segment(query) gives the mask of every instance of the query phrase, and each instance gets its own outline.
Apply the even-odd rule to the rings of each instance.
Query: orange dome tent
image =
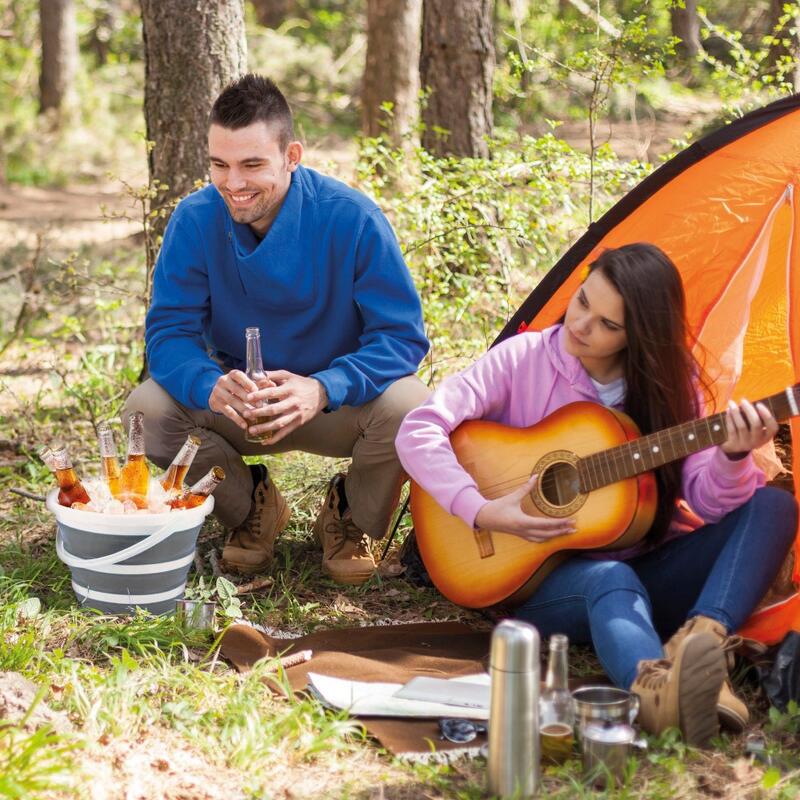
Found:
[[[794,95],[752,112],[701,139],[655,171],[596,222],[544,277],[494,342],[529,328],[538,330],[553,324],[563,315],[568,300],[580,282],[581,269],[605,249],[643,240],[657,244],[672,258],[684,278],[690,327],[706,352],[705,367],[713,379],[718,407],[729,399],[757,399],[780,391],[800,380],[800,95]],[[741,633],[769,644],[780,640],[789,629],[800,630],[800,591],[754,614]],[[800,418],[794,417],[791,424],[795,495],[800,497]],[[800,583],[800,532],[795,544],[794,583]]]

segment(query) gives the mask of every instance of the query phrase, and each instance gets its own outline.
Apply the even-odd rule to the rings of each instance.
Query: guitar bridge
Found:
[[[485,558],[492,556],[495,552],[491,535],[491,531],[484,529],[473,531],[478,548],[480,557]]]

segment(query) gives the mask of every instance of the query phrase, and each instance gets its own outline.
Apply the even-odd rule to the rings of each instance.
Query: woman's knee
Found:
[[[647,597],[647,593],[645,588],[634,569],[625,561],[598,561],[592,572],[592,578],[587,587],[587,600],[590,605],[610,593],[617,591],[632,592]]]
[[[759,536],[775,536],[787,546],[794,539],[797,531],[798,517],[798,503],[793,494],[782,489],[767,486],[757,489],[750,501],[753,506],[752,511],[759,523]]]

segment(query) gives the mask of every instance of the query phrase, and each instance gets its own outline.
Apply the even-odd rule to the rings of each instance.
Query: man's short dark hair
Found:
[[[294,137],[292,113],[284,96],[273,81],[260,75],[249,73],[229,83],[215,101],[210,113],[209,125],[216,124],[226,128],[236,130],[260,121],[274,126],[278,134],[280,149],[284,150]]]

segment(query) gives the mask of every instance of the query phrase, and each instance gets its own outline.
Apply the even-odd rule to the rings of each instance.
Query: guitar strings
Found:
[[[611,479],[597,487],[589,487],[589,492],[607,484],[634,477],[639,471],[628,473],[629,467],[634,466],[633,459],[634,445],[643,458],[648,452],[649,442],[657,444],[661,450],[666,452],[665,444],[669,446],[673,455],[658,465],[679,459],[699,451],[694,446],[687,448],[686,443],[688,439],[685,434],[701,435],[699,425],[704,424],[709,441],[701,450],[714,445],[711,423],[722,423],[725,411],[713,415],[680,423],[672,428],[646,435],[605,450],[583,456],[574,466],[579,475],[579,479],[586,478],[588,483],[594,483],[587,473],[589,469],[589,459],[595,459],[594,470],[604,480]],[[481,487],[481,492],[489,499],[495,499],[514,490],[531,476],[527,475],[517,475],[498,482]],[[773,413],[782,416],[788,409],[779,408],[775,410],[773,403],[780,403],[784,400],[783,395],[779,394],[760,401],[766,403]],[[552,491],[556,486],[557,478],[547,471],[540,481],[541,488]],[[800,394],[798,387],[790,387],[793,395]],[[687,452],[679,454],[678,445]],[[599,461],[601,456],[605,463]],[[615,478],[611,471],[617,473]],[[657,468],[653,466],[647,471]]]

